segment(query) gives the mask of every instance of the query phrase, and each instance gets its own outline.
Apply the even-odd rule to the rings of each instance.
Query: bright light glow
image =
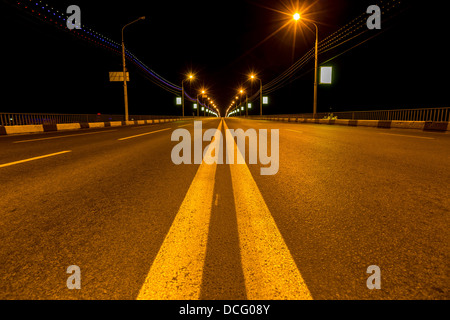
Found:
[[[332,67],[321,67],[320,70],[320,83],[323,84],[331,84],[332,82]]]
[[[181,97],[177,97],[176,100],[176,105],[182,105],[182,98]]]
[[[295,13],[293,17],[295,21],[296,19],[296,21],[300,20],[301,17],[299,13]]]
[[[269,97],[265,96],[263,98],[263,104],[268,104],[268,98]]]
[[[248,109],[251,109],[252,108],[252,104],[250,103],[248,103]]]
[[[197,109],[197,104],[194,104],[193,107],[195,109]]]

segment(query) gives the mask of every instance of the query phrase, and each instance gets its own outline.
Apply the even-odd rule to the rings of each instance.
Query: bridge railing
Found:
[[[93,114],[65,114],[43,113],[0,113],[0,126],[25,125],[55,124],[72,123],[100,122],[119,121],[123,121],[126,117],[123,115]],[[142,120],[180,118],[176,116],[134,115],[130,115],[129,120]]]
[[[374,120],[397,121],[422,121],[445,122],[449,122],[450,114],[450,107],[442,107],[440,108],[405,109],[391,110],[361,111],[338,112],[326,113],[317,113],[315,117],[317,119],[321,119],[331,117],[337,117],[337,119],[362,120]],[[307,113],[305,114],[297,114],[271,115],[263,116],[265,118],[292,118],[296,117],[298,118],[313,119],[314,117],[312,113]],[[259,118],[260,116],[250,116],[253,118]]]

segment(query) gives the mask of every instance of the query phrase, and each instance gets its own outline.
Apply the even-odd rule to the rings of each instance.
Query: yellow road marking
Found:
[[[143,136],[151,134],[158,132],[169,130],[172,128],[164,128],[166,129],[157,130],[141,134],[131,136],[118,139],[120,141],[134,138]]]
[[[67,151],[64,151],[56,153],[49,154],[41,156],[31,158],[23,160],[12,162],[4,164],[0,164],[0,168],[14,165],[27,162],[45,158],[54,156],[67,153],[72,152],[71,150]]]
[[[188,123],[190,124],[187,124],[179,126],[177,127],[182,127],[194,124],[192,123]]]
[[[435,140],[435,138],[427,137],[416,136],[410,135],[393,134],[391,133],[380,133],[378,134],[387,135],[397,136],[406,137],[422,139]]]
[[[164,241],[154,261],[137,298],[139,300],[190,300],[199,299],[206,251],[215,180],[216,164],[208,165],[202,162],[195,176]],[[218,130],[221,130],[222,122],[220,122]]]
[[[310,300],[312,297],[280,232],[246,164],[230,164],[232,182],[236,211],[242,264],[247,294],[247,298],[251,300]],[[240,152],[235,142],[235,152]],[[224,129],[229,129],[224,121]]]
[[[116,130],[103,130],[105,131],[95,132],[83,133],[77,134],[65,135],[50,137],[40,138],[27,140],[15,141],[12,143],[21,143],[38,141],[45,140],[57,139],[69,137],[80,136],[87,135],[104,133],[109,132],[118,131]]]

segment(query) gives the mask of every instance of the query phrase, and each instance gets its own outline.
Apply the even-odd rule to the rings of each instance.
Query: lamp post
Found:
[[[128,26],[140,20],[144,20],[146,16],[143,16],[125,25],[122,29],[122,58],[124,85],[123,83],[124,90],[124,94],[125,112],[125,121],[129,121],[128,104],[127,81],[126,72],[126,58],[125,54],[124,35],[124,29]]]
[[[250,79],[252,80],[254,79],[259,80],[260,84],[260,116],[262,116],[262,81],[259,77],[258,79],[253,73],[251,76],[250,74]]]
[[[184,87],[184,82],[188,80],[189,81],[193,79],[195,77],[191,74],[189,74],[187,79],[182,80],[182,117],[185,117],[184,107],[185,103],[184,105],[185,97],[184,99],[185,94]]]
[[[248,117],[248,98],[246,90],[245,93],[245,116]],[[243,89],[240,89],[239,92],[241,96],[243,95],[244,91]]]
[[[316,32],[315,49],[315,55],[314,84],[314,96],[313,113],[313,117],[315,120],[317,113],[317,101],[318,81],[318,35],[319,33],[317,24],[311,21],[308,22],[311,22],[315,27]],[[299,13],[295,13],[293,17],[294,21],[298,21],[301,19],[301,15]]]
[[[202,90],[201,92],[197,94],[197,103],[199,107],[200,104],[199,99],[199,95],[201,94],[203,98],[206,92],[204,91],[206,90]],[[197,117],[199,117],[199,109],[197,106]]]

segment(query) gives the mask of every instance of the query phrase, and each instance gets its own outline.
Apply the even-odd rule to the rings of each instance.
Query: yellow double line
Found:
[[[216,163],[209,165],[202,162],[192,182],[168,233],[154,261],[138,296],[138,300],[183,300],[198,299],[200,294],[205,257],[214,188],[214,179],[217,165]],[[222,124],[222,120],[217,128],[220,132]]]
[[[246,164],[231,164],[230,168],[236,209],[242,266],[245,280],[247,298],[253,300],[301,300],[312,299],[311,295],[255,182]],[[217,164],[208,165],[203,162],[200,166],[194,178],[183,202],[167,235],[151,267],[137,299],[180,300],[199,299],[202,282],[203,267],[206,255],[206,250],[213,197],[215,174]],[[241,153],[234,143],[235,151]],[[224,121],[224,129],[229,129]],[[219,125],[218,130],[222,127],[222,120]]]

